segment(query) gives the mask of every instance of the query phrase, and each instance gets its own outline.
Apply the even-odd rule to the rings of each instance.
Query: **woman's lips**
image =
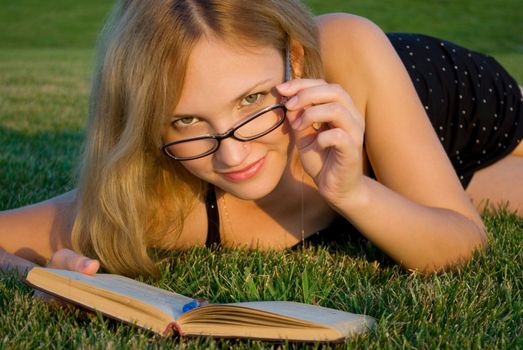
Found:
[[[265,161],[265,157],[262,158],[249,166],[248,166],[241,170],[232,172],[222,173],[223,176],[230,180],[236,181],[240,181],[248,179],[256,175],[259,171],[263,165]]]

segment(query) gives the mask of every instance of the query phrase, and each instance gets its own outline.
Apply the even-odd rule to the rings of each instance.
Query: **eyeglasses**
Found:
[[[249,116],[232,128],[221,134],[205,135],[173,141],[163,145],[162,149],[168,156],[176,160],[181,161],[192,160],[207,156],[217,151],[222,140],[231,137],[238,141],[245,142],[251,141],[266,135],[276,129],[284,122],[286,109],[283,104],[279,103],[267,107]]]
[[[179,161],[186,161],[201,158],[216,152],[219,148],[222,140],[231,137],[238,141],[245,142],[252,141],[268,134],[282,125],[285,119],[285,114],[287,110],[284,104],[280,102],[268,106],[248,116],[241,121],[226,132],[219,134],[210,134],[181,139],[166,143],[162,147],[163,152],[168,156]],[[285,72],[284,81],[290,80],[290,61],[288,47],[285,51]]]

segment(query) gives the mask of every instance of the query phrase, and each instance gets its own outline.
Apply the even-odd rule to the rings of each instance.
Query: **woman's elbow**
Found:
[[[474,257],[478,255],[488,247],[488,239],[486,231],[483,227],[478,227],[474,234],[472,234],[461,244],[453,244],[452,248],[446,247],[434,251],[432,255],[424,254],[424,258],[416,264],[411,264],[411,266],[403,266],[410,271],[416,271],[425,274],[427,274],[450,271],[455,271],[468,264],[472,261]]]

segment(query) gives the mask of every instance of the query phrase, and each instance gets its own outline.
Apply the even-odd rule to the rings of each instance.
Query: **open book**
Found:
[[[183,336],[197,336],[202,335],[229,338],[245,338],[275,340],[306,341],[342,341],[346,338],[366,331],[372,327],[374,318],[364,315],[360,315],[323,307],[293,302],[273,301],[259,301],[224,304],[208,304],[184,312],[184,306],[195,304],[192,298],[151,286],[122,276],[109,274],[98,274],[91,276],[65,270],[35,267],[30,270],[25,280],[30,286],[82,307],[99,312],[109,317],[149,329],[159,334],[168,335],[174,331]]]

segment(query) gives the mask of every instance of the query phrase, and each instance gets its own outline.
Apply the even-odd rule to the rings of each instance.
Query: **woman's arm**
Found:
[[[19,276],[24,276],[27,270],[37,265],[44,265],[48,267],[65,269],[90,274],[96,273],[100,266],[99,262],[78,254],[70,250],[71,245],[70,240],[72,224],[74,219],[76,191],[71,191],[43,202],[21,208],[0,212],[0,271],[16,270]]]
[[[404,267],[424,271],[438,270],[469,260],[473,251],[486,244],[486,236],[482,221],[460,184],[450,162],[439,141],[421,104],[404,66],[383,32],[372,23],[356,16],[337,14],[318,18],[327,82],[340,85],[351,96],[345,96],[339,91],[333,94],[338,96],[329,103],[344,106],[347,118],[341,116],[340,108],[330,108],[337,113],[329,125],[345,136],[336,144],[333,133],[327,142],[318,133],[319,149],[330,143],[321,157],[310,157],[311,164],[322,158],[321,168],[309,175],[314,177],[320,191],[336,210],[348,219],[370,240]],[[363,175],[358,167],[349,165],[354,159],[353,153],[364,148],[379,182]],[[296,82],[289,94],[299,93],[301,103],[291,109],[297,109],[316,104],[305,91],[304,83]],[[311,109],[303,114],[310,124],[315,117]],[[338,178],[350,179],[345,183],[335,183]],[[363,129],[365,134],[363,146]]]
[[[6,251],[38,264],[45,264],[56,250],[71,247],[70,240],[71,229],[74,218],[74,210],[76,191],[71,191],[42,202],[19,208],[6,211],[0,212],[0,247]]]
[[[37,264],[27,260],[11,254],[0,248],[0,271],[16,270],[19,276],[24,276],[28,270],[37,265]]]
[[[70,247],[70,235],[74,214],[75,190],[42,202],[21,208],[0,212],[0,269],[4,270],[13,268],[22,273],[27,269],[37,264],[44,265],[50,261],[54,253],[61,249]]]

